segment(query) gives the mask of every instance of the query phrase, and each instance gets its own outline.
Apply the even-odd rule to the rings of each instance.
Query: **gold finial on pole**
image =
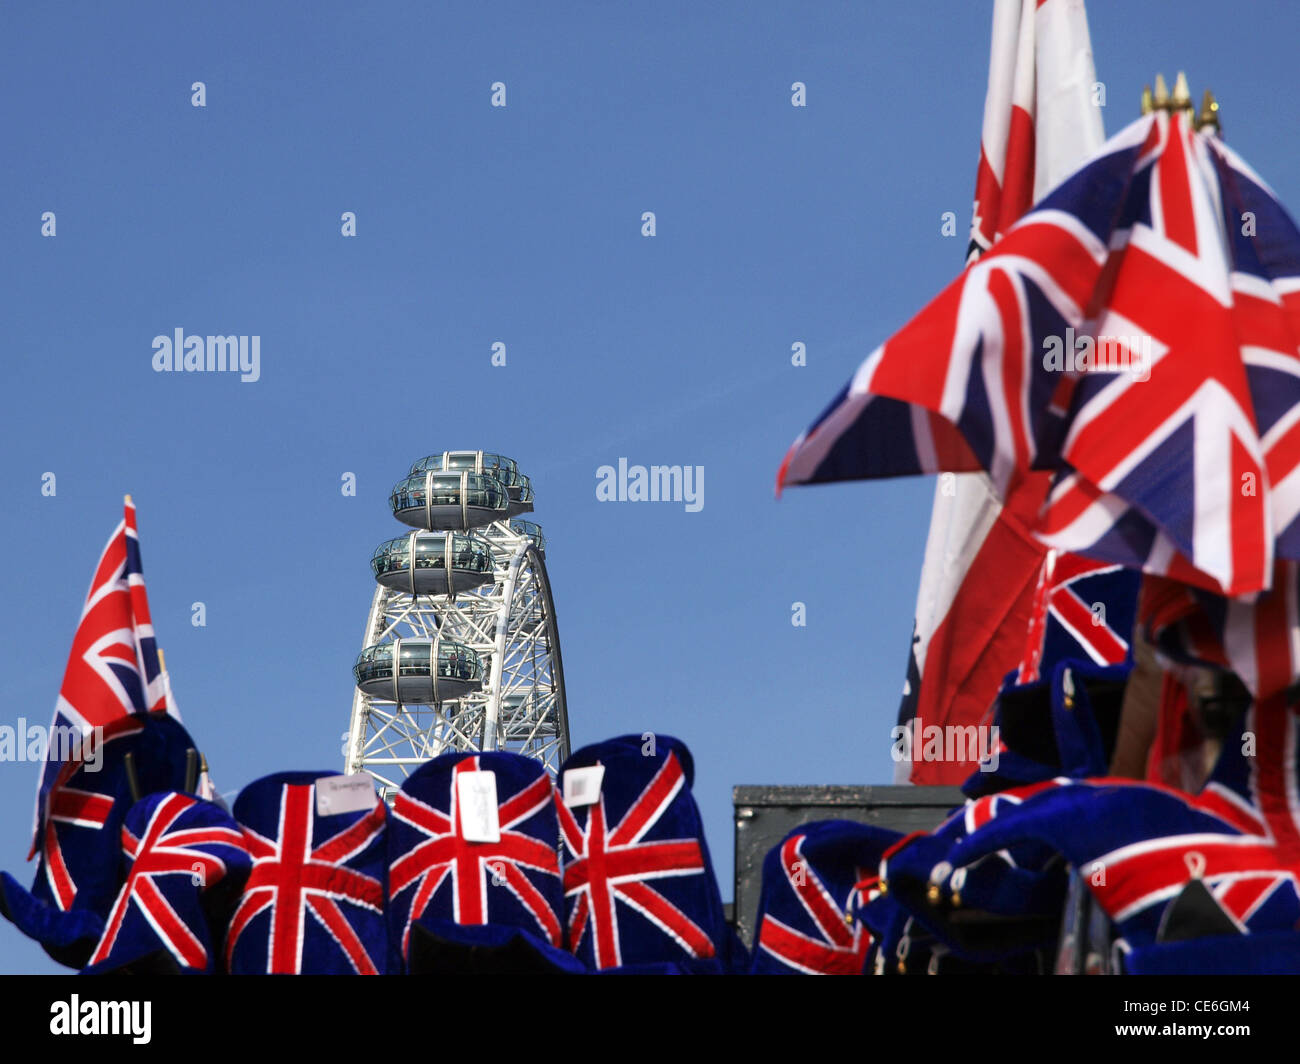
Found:
[[[1219,114],[1219,106],[1210,89],[1206,89],[1204,95],[1199,115],[1196,121],[1197,129],[1202,131],[1211,128],[1218,132],[1222,130]]]
[[[1194,116],[1194,108],[1187,79],[1185,73],[1180,71],[1177,76],[1173,93],[1170,103],[1172,111],[1184,111],[1190,119]]]
[[[1151,86],[1146,84],[1143,89],[1141,97],[1141,114],[1144,116],[1150,114],[1154,109],[1154,101]]]
[[[1157,74],[1155,83],[1154,100],[1154,104],[1157,109],[1165,110],[1169,110],[1169,95],[1167,86],[1162,74]]]

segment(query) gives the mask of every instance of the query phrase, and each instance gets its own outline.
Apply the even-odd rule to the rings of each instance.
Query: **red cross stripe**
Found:
[[[686,776],[674,752],[667,759],[618,824],[608,827],[604,795],[590,808],[585,829],[579,826],[571,810],[560,802],[558,809],[562,837],[573,859],[564,869],[565,896],[577,896],[569,921],[570,950],[576,953],[590,925],[596,967],[605,968],[622,965],[622,953],[615,902],[621,902],[642,914],[694,958],[714,957],[716,950],[708,935],[676,906],[651,887],[647,881],[665,877],[702,875],[705,865],[699,841],[691,839],[640,842],[683,788]]]
[[[1084,652],[1098,665],[1117,665],[1127,658],[1129,647],[1123,635],[1107,623],[1104,613],[1094,614],[1094,604],[1077,593],[1080,583],[1091,578],[1120,571],[1122,567],[1068,553],[1049,551],[1042,566],[1033,602],[1025,655],[1017,679],[1021,685],[1039,680],[1048,619],[1053,618],[1066,629]]]
[[[110,795],[63,786],[54,792],[50,802],[48,816],[44,829],[44,852],[46,875],[54,900],[60,909],[66,911],[72,907],[78,889],[65,860],[58,831],[58,825],[70,825],[97,830],[103,829],[113,808],[114,800]]]
[[[450,879],[454,920],[461,925],[481,925],[490,921],[489,881],[508,890],[531,916],[545,939],[558,948],[561,944],[561,925],[549,902],[525,874],[525,869],[559,878],[557,851],[516,828],[553,802],[553,786],[549,777],[544,775],[498,806],[500,842],[469,841],[465,839],[455,780],[463,773],[479,771],[480,758],[469,756],[455,765],[450,786],[449,813],[445,813],[401,790],[394,799],[393,815],[429,837],[392,864],[389,876],[390,898],[413,886],[415,890],[403,934],[403,953],[408,948],[411,926],[425,911],[438,889]]]
[[[758,946],[784,964],[807,974],[861,974],[871,943],[871,935],[859,921],[846,922],[844,910],[837,906],[826,887],[803,856],[802,849],[806,836],[798,835],[784,841],[781,851],[782,867],[788,883],[819,932],[819,938],[812,938],[766,913],[759,931]]]
[[[1183,114],[1152,125],[1143,157],[1156,156],[1151,168],[1151,223],[1134,225],[1127,246],[1108,263],[1110,290],[1105,312],[1097,327],[1098,336],[1149,336],[1155,349],[1148,378],[1121,373],[1083,401],[1066,437],[1062,455],[1080,474],[1065,480],[1052,496],[1045,526],[1053,538],[1076,522],[1100,521],[1099,510],[1116,504],[1108,494],[1127,482],[1125,501],[1146,505],[1184,558],[1195,557],[1203,574],[1184,570],[1181,576],[1233,596],[1268,586],[1273,550],[1266,491],[1242,492],[1243,477],[1257,485],[1268,485],[1264,455],[1255,428],[1249,383],[1237,333],[1241,313],[1235,313],[1223,266],[1225,254],[1217,229],[1222,224],[1201,183],[1188,181],[1202,150]],[[1194,497],[1173,502],[1157,477],[1139,472],[1143,462],[1168,463],[1166,456],[1190,446],[1195,468]],[[1181,444],[1177,434],[1189,428],[1190,436]]]
[[[234,829],[211,826],[182,829],[173,828],[180,815],[197,804],[196,798],[174,793],[158,803],[139,839],[124,827],[122,831],[123,850],[133,861],[129,875],[111,910],[103,934],[89,964],[100,964],[109,958],[130,907],[135,905],[173,956],[184,967],[202,969],[208,965],[207,949],[169,902],[158,883],[159,877],[177,875],[192,877],[201,874],[204,890],[225,878],[227,864],[215,854],[195,847],[217,845],[246,849],[244,834]]]
[[[269,839],[243,826],[254,865],[229,929],[226,950],[227,965],[241,936],[253,918],[270,908],[268,974],[301,974],[306,917],[309,912],[336,942],[354,971],[360,974],[378,974],[378,968],[340,906],[359,907],[378,914],[383,912],[383,890],[380,880],[344,866],[344,862],[370,845],[385,828],[386,808],[381,802],[365,816],[313,848],[315,788],[312,784],[284,784],[281,793],[278,839]]]
[[[1134,844],[1102,856],[1094,865],[1106,873],[1089,884],[1100,905],[1119,923],[1149,907],[1172,898],[1182,891],[1192,876],[1202,877],[1226,911],[1243,926],[1275,890],[1287,883],[1299,890],[1295,868],[1280,867],[1276,847],[1257,837],[1207,834],[1169,836]]]

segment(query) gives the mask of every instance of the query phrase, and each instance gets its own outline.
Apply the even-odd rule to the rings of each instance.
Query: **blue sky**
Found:
[[[560,626],[574,745],[647,728],[682,737],[697,757],[696,789],[725,897],[731,897],[731,786],[742,783],[888,783],[889,737],[900,690],[933,484],[922,479],[792,490],[777,504],[771,487],[782,453],[868,353],[959,270],[969,218],[987,68],[989,3],[934,4],[118,4],[7,4],[0,16],[0,314],[5,334],[0,486],[9,502],[1,533],[0,724],[49,720],[92,567],[129,491],[135,498],[155,625],[185,718],[225,792],[276,769],[337,768],[351,701],[351,672],[372,591],[369,552],[398,531],[386,495],[414,459],[447,447],[509,453],[534,479]],[[1226,137],[1294,209],[1300,202],[1294,51],[1300,13],[1289,0],[1223,5],[1129,0],[1088,5],[1108,133],[1135,118],[1142,83],[1185,67],[1197,97],[1208,83],[1221,98]],[[261,378],[152,372],[152,338],[175,330],[261,336]],[[618,462],[704,466],[705,506],[598,503],[595,470]],[[22,877],[36,765],[0,763],[0,865]],[[56,971],[38,949],[1,924],[0,972]],[[959,215],[959,238],[939,235],[946,210]],[[807,83],[807,108],[791,107],[791,82]],[[340,236],[341,212],[356,212],[357,237]],[[190,106],[192,82],[206,82],[206,108]],[[57,237],[40,236],[43,211],[56,212]],[[506,83],[507,107],[489,106],[494,81]],[[793,342],[807,344],[808,366],[790,366]],[[790,625],[793,602],[806,603],[807,627]],[[641,236],[642,212],[656,212],[657,235]],[[57,474],[57,496],[41,496],[42,473]],[[340,494],[343,473],[356,473],[357,497]],[[495,341],[507,344],[507,366],[490,365]],[[189,623],[201,600],[208,624]]]

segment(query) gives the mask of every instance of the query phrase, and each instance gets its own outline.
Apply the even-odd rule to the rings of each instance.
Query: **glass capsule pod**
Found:
[[[492,582],[495,576],[493,556],[489,543],[477,537],[458,532],[416,531],[382,543],[372,554],[371,568],[378,583],[391,589],[415,595],[454,595]]]
[[[515,499],[521,483],[521,475],[515,460],[495,453],[479,451],[445,451],[440,454],[430,455],[415,462],[410,469],[411,474],[433,471],[442,473],[467,471],[495,476],[507,490],[511,499]]]
[[[522,692],[512,692],[503,694],[501,701],[500,718],[503,727],[508,727],[520,721],[531,720],[542,704],[542,700],[537,690]],[[541,724],[545,727],[553,727],[555,723],[555,704],[553,698],[542,715]]]
[[[532,540],[533,546],[544,559],[546,546],[545,539],[540,524],[527,520],[510,520],[510,527],[512,531],[519,535],[525,536]]]
[[[464,470],[457,472],[440,472],[428,470],[409,475],[393,487],[390,497],[390,506],[395,517],[404,524],[431,531],[448,530],[465,530],[486,525],[506,517],[508,498],[506,490],[496,476]]]
[[[411,638],[366,647],[357,658],[353,671],[357,686],[367,695],[406,704],[434,705],[456,700],[481,689],[484,676],[482,661],[474,650],[462,644],[441,639]]]
[[[520,474],[518,488],[508,489],[509,500],[507,506],[507,512],[510,517],[533,512],[534,506],[534,494],[530,478],[524,474]]]

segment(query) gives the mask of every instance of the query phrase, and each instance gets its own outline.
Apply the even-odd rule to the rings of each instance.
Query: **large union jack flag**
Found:
[[[188,795],[172,792],[149,797],[132,808],[121,831],[121,842],[129,870],[89,964],[102,970],[121,968],[164,949],[181,969],[211,973],[214,959],[202,896],[232,875],[242,879],[251,866],[245,838],[237,823],[221,808]]]
[[[405,783],[394,799],[389,880],[390,918],[404,957],[409,957],[412,927],[417,924],[476,926],[491,924],[521,928],[555,949],[562,947],[560,872],[552,780],[540,763],[514,754],[494,753],[478,755],[445,755],[421,767]],[[498,797],[496,842],[467,838],[465,814],[461,807],[458,781],[465,773],[492,772]]]
[[[657,736],[657,751],[643,756],[641,738],[632,736],[587,748],[570,757],[563,770],[602,763],[606,769],[599,799],[594,804],[571,807],[562,803],[558,806],[561,834],[567,855],[563,872],[570,950],[590,968],[604,969],[622,966],[714,962],[722,930],[720,899],[704,845],[698,811],[690,794],[685,748],[667,737]]]
[[[1195,132],[1187,114],[1159,111],[1130,125],[1050,193],[901,331],[869,356],[847,386],[785,456],[778,484],[985,468],[1002,494],[1031,468],[1060,471],[1038,532],[1048,545],[1191,582],[1234,597],[1268,588],[1275,545],[1282,557],[1300,558],[1300,234],[1263,182],[1211,132]]]
[[[226,943],[226,965],[233,974],[378,974],[388,969],[387,936],[384,921],[384,891],[386,807],[379,802],[369,811],[317,816],[316,781],[324,773],[281,773],[250,784],[235,801],[234,813],[242,828],[254,863],[229,927]]]
[[[72,645],[52,723],[51,736],[78,735],[85,742],[97,728],[104,729],[125,717],[169,709],[142,570],[134,504],[127,496],[124,517],[111,536],[97,564]],[[40,844],[53,793],[80,767],[81,747],[65,742],[50,742],[38,789],[31,856],[35,855]]]

